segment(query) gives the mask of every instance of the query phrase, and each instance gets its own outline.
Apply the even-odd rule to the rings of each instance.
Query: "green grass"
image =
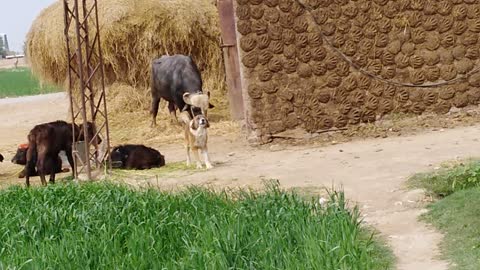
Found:
[[[409,179],[408,184],[410,187],[417,188],[423,188],[427,190],[427,192],[439,197],[445,197],[457,191],[480,186],[480,161],[475,160],[473,161],[469,161],[463,164],[452,166],[448,166],[437,171],[436,172],[422,173],[415,175]]]
[[[442,245],[442,252],[444,257],[455,264],[454,269],[463,269],[468,270],[479,269],[480,261],[480,161],[476,160],[471,160],[458,164],[450,164],[434,172],[418,174],[412,177],[409,181],[410,186],[416,188],[424,188],[431,194],[438,198],[442,198],[429,206],[429,212],[421,217],[422,219],[432,224],[445,235]]]
[[[444,233],[445,237],[442,246],[442,252],[450,261],[456,263],[454,269],[471,270],[477,270],[480,266],[480,187],[459,191],[431,205],[428,213],[421,218],[432,224],[438,229]]]
[[[377,242],[372,234],[361,226],[358,208],[348,209],[342,192],[330,194],[330,203],[323,208],[312,201],[306,201],[296,194],[280,190],[276,184],[269,184],[264,194],[251,191],[217,192],[193,187],[179,193],[165,193],[150,189],[135,191],[127,187],[106,183],[91,183],[79,185],[70,183],[53,185],[46,188],[30,188],[12,187],[0,192],[0,268],[45,269],[325,269],[390,269],[392,265],[392,255],[385,247]]]
[[[182,162],[174,162],[166,163],[166,165],[159,168],[152,168],[148,170],[138,171],[140,170],[113,169],[113,176],[120,179],[133,176],[133,175],[141,177],[145,177],[157,175],[158,176],[163,176],[168,175],[175,172],[185,172],[190,173],[196,171],[195,166],[187,166],[185,162],[181,161]]]
[[[60,91],[58,87],[48,85],[40,86],[39,82],[31,73],[30,69],[26,68],[19,68],[17,69],[0,69],[0,98],[21,96],[42,94],[47,93],[56,92]]]

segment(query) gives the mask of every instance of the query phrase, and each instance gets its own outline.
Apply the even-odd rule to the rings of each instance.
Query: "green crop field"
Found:
[[[294,193],[280,190],[276,184],[269,185],[264,193],[241,191],[231,193],[215,192],[201,188],[191,188],[179,193],[160,192],[152,189],[136,191],[124,186],[102,183],[74,184],[53,184],[45,188],[29,188],[13,187],[0,191],[0,269],[322,269],[327,270],[332,269],[391,269],[393,260],[390,252],[381,244],[361,224],[358,210],[346,208],[343,193],[333,193],[328,204],[323,206],[316,204],[315,200],[307,201]]]
[[[26,68],[19,68],[17,69],[0,69],[0,98],[33,95],[55,92],[60,91],[58,87],[47,85],[41,86],[38,80],[31,73],[30,69]]]
[[[442,251],[443,257],[454,263],[451,269],[474,270],[479,269],[480,261],[480,160],[470,160],[459,164],[449,165],[435,172],[418,174],[412,177],[409,182],[410,186],[416,188],[422,188],[435,197],[440,199],[429,206],[430,211],[422,216],[423,219],[432,224],[444,234],[442,246]]]

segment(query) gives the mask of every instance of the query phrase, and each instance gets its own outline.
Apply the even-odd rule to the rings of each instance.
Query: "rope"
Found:
[[[352,62],[344,53],[334,46],[330,40],[324,35],[316,21],[313,18],[312,9],[298,0],[295,0],[300,6],[304,8],[311,17],[315,23],[315,28],[323,39],[325,40],[328,46],[338,54],[353,68],[357,71],[373,79],[381,81],[385,83],[400,86],[406,87],[425,88],[435,87],[453,84],[459,81],[463,81],[467,80],[470,75],[479,71],[480,71],[480,66],[475,68],[466,74],[464,75],[448,81],[442,81],[434,83],[426,83],[419,85],[408,83],[403,83],[385,79],[371,73]]]
[[[21,173],[24,169],[24,167],[21,167],[23,168],[18,171],[10,175],[10,177],[16,176],[20,175],[18,174]]]

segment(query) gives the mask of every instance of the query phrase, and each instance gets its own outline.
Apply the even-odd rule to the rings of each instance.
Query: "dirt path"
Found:
[[[36,96],[30,96],[18,98],[10,98],[0,99],[0,150],[3,153],[11,153],[15,151],[15,146],[21,143],[26,143],[28,131],[34,126],[39,123],[57,120],[63,120],[67,119],[68,105],[66,93],[56,93]]]
[[[425,196],[419,191],[407,191],[404,187],[405,180],[413,173],[429,170],[441,162],[458,158],[465,158],[477,155],[479,126],[451,129],[402,137],[357,141],[324,147],[300,146],[284,146],[274,145],[267,149],[249,147],[243,139],[236,137],[215,137],[210,140],[210,150],[213,161],[217,163],[212,171],[200,171],[190,174],[180,172],[165,178],[150,181],[164,187],[194,184],[210,184],[223,187],[252,186],[257,187],[262,184],[262,179],[276,178],[285,188],[296,187],[314,191],[323,186],[343,186],[348,198],[357,202],[365,215],[365,220],[379,230],[388,240],[398,259],[397,269],[406,270],[428,269],[432,270],[447,269],[447,263],[436,258],[441,235],[417,220],[418,216],[424,211],[420,205]],[[68,106],[63,94],[53,94],[39,97],[0,100],[0,153],[12,154],[16,144],[23,142],[29,129],[36,123],[65,118]],[[184,151],[181,145],[157,146],[167,158],[167,162],[184,160]],[[2,164],[4,168],[12,165]]]
[[[185,176],[181,178],[161,179],[163,185],[188,184],[211,184],[223,186],[257,186],[261,184],[261,179],[278,178],[284,187],[301,187],[312,190],[320,186],[343,186],[348,198],[359,203],[367,222],[377,228],[388,240],[398,259],[398,269],[405,270],[427,269],[432,270],[447,269],[448,263],[437,259],[441,235],[417,220],[418,216],[424,211],[420,206],[424,198],[423,193],[418,191],[409,191],[404,188],[405,180],[414,173],[433,169],[439,163],[453,159],[471,157],[478,155],[478,132],[479,126],[420,134],[415,136],[358,141],[321,148],[291,147],[278,151],[255,150],[237,142],[230,146],[212,143],[213,160],[225,162],[211,171]]]

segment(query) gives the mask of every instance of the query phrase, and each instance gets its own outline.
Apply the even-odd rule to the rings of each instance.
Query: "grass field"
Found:
[[[456,264],[452,269],[471,270],[475,270],[479,269],[480,263],[480,188],[472,188],[457,192],[431,205],[429,213],[423,216],[422,218],[433,225],[445,235],[444,241],[442,247],[442,251],[445,257]]]
[[[431,194],[438,197],[444,197],[454,193],[454,192],[474,187],[480,186],[480,161],[476,160],[472,160],[459,164],[448,165],[435,172],[425,173],[418,174],[409,179],[409,186],[416,188],[424,188]]]
[[[342,193],[332,193],[329,204],[322,206],[305,200],[295,194],[280,190],[276,185],[269,185],[264,193],[241,191],[221,193],[194,187],[180,193],[162,193],[154,190],[134,191],[124,186],[109,184],[90,183],[81,185],[71,184],[59,184],[41,188],[30,188],[12,187],[0,192],[0,268],[45,269],[325,269],[391,269],[393,260],[390,252],[373,237],[361,224],[358,209],[348,210]]]
[[[470,161],[464,164],[449,166],[434,173],[419,174],[410,179],[410,186],[424,188],[430,193],[436,197],[442,199],[429,206],[429,212],[421,218],[432,224],[445,235],[442,245],[442,252],[445,258],[454,263],[453,269],[472,270],[479,269],[480,261],[480,161]]]
[[[58,87],[46,85],[42,86],[40,85],[38,80],[33,76],[29,68],[22,67],[17,69],[0,69],[0,98],[33,95],[54,92],[60,91]]]

